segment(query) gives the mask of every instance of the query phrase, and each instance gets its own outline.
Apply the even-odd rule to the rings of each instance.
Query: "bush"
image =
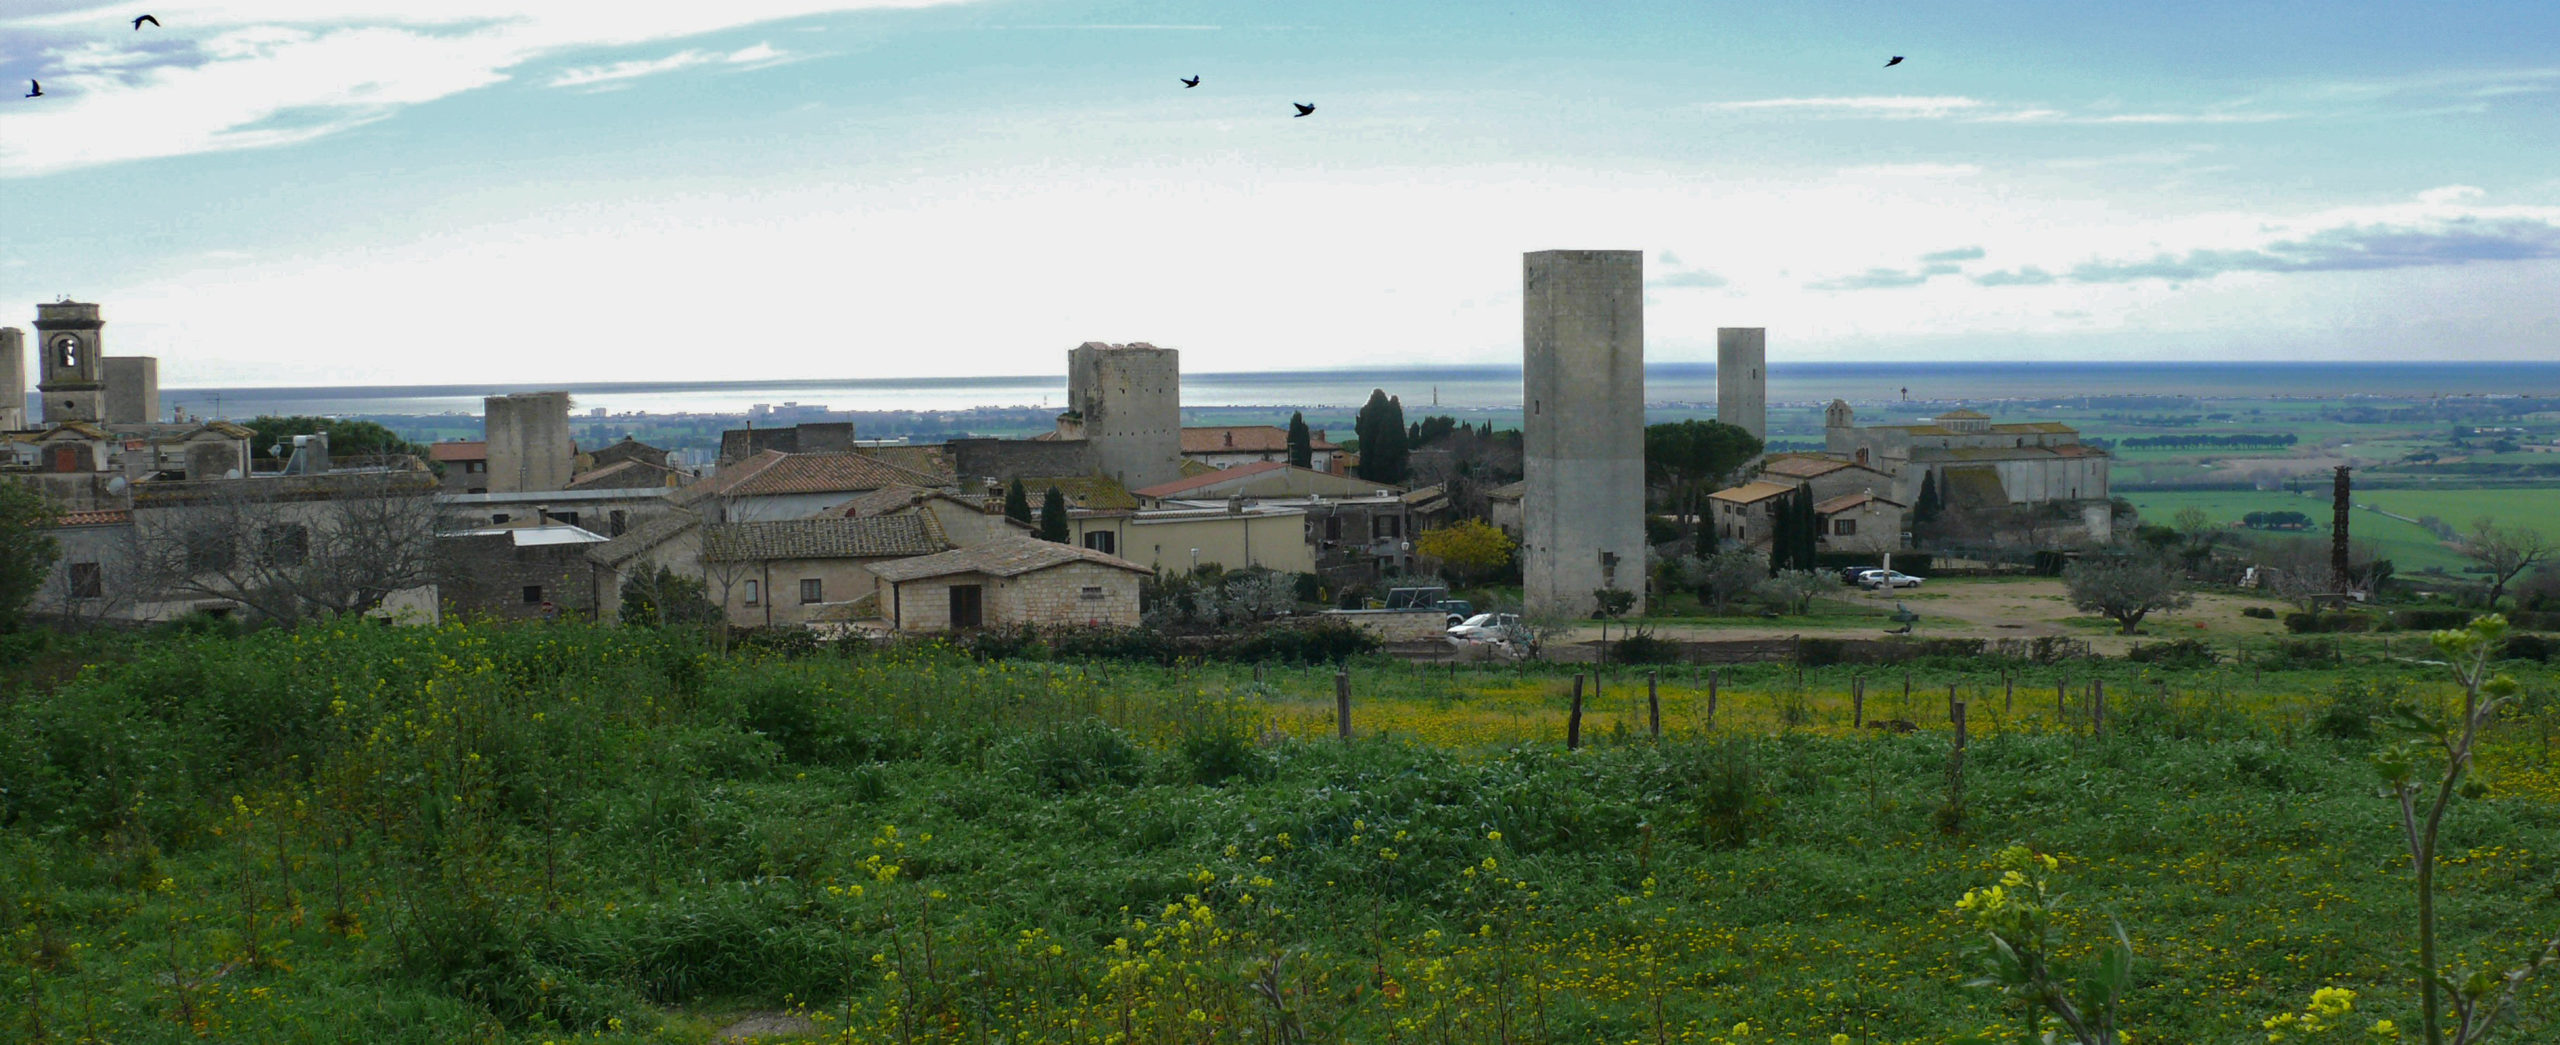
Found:
[[[1031,738],[1020,745],[1020,765],[1047,790],[1064,793],[1083,791],[1105,786],[1130,786],[1140,781],[1143,769],[1142,752],[1119,731],[1101,720],[1089,718]]]
[[[2544,611],[2520,611],[2506,614],[2511,626],[2517,629],[2535,631],[2560,631],[2560,612]]]
[[[2360,612],[2342,611],[2323,614],[2297,612],[2286,614],[2283,619],[2287,631],[2298,634],[2362,633],[2371,630],[2373,619]]]
[[[2275,620],[2279,615],[2273,607],[2255,606],[2248,606],[2241,610],[2242,616],[2256,619]]]
[[[2266,657],[2265,666],[2281,669],[2295,667],[2324,666],[2337,663],[2340,659],[2335,642],[2303,639],[2299,640],[2278,640]]]
[[[1702,745],[1698,750],[1702,760],[1693,767],[1697,797],[1695,828],[1704,842],[1717,848],[1736,849],[1744,847],[1755,836],[1764,832],[1774,815],[1776,803],[1757,763],[1749,741],[1738,740]]]
[[[1624,664],[1665,664],[1678,663],[1682,656],[1682,643],[1658,637],[1649,632],[1641,631],[1629,635],[1613,644],[1608,657],[1612,662]]]
[[[2126,660],[2174,668],[2194,668],[2209,667],[2219,662],[2219,657],[2209,644],[2194,638],[2183,638],[2176,640],[2136,645],[2127,652]]]
[[[2475,614],[2470,611],[2455,609],[2403,609],[2389,613],[2388,622],[2392,628],[2403,630],[2423,630],[2428,631],[2465,628]]]
[[[2555,653],[2560,651],[2560,638],[2534,635],[2511,635],[2505,639],[2501,655],[2505,658],[2549,662]]]
[[[1683,525],[1668,517],[1647,515],[1645,519],[1646,538],[1648,545],[1660,545],[1684,539],[1690,535]]]
[[[2321,706],[2312,723],[2313,731],[2323,736],[2344,740],[2370,740],[2376,736],[2374,720],[2388,711],[2391,703],[2403,694],[2405,687],[2399,680],[2388,678],[2344,679],[2334,687],[2328,700]]]

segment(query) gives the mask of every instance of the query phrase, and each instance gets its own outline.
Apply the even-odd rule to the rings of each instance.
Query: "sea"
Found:
[[[2135,396],[2222,398],[2428,398],[2454,396],[2560,397],[2560,362],[2250,362],[2085,363],[2081,362],[1805,363],[1770,366],[1768,395],[1772,405],[1851,401],[1985,402]],[[839,411],[954,411],[980,407],[1057,407],[1065,401],[1063,374],[1017,376],[874,379],[300,387],[163,388],[163,406],[183,406],[198,416],[478,414],[486,395],[545,390],[568,391],[578,413],[739,414],[759,405],[816,405]],[[1378,388],[1400,397],[1409,411],[1435,406],[1452,411],[1517,409],[1522,401],[1521,371],[1505,366],[1419,366],[1184,374],[1181,397],[1186,407],[1356,407]],[[1646,368],[1646,404],[1657,409],[1712,404],[1717,396],[1712,363],[1665,363]]]

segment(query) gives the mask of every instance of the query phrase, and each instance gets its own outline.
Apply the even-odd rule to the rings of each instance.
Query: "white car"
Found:
[[[1861,587],[1871,590],[1880,590],[1888,588],[1918,587],[1922,584],[1923,578],[1883,569],[1875,569],[1862,572],[1857,579]]]
[[[1446,637],[1453,644],[1501,641],[1512,636],[1521,627],[1518,614],[1496,613],[1479,613],[1447,628]]]

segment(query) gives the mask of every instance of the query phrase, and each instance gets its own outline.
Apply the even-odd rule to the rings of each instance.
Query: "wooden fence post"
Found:
[[[1967,726],[1967,702],[1959,700],[1952,703],[1950,710],[1954,736],[1955,749],[1960,752],[1966,748],[1968,735]]]
[[[1583,697],[1585,676],[1578,672],[1574,677],[1571,706],[1568,719],[1567,738],[1568,752],[1578,749],[1579,745],[1583,707]]]
[[[1708,688],[1706,710],[1706,725],[1711,730],[1714,726],[1720,687],[1720,669],[1711,669],[1708,679]]]
[[[2004,688],[2004,713],[2014,712],[2014,702],[2015,676],[2004,670],[2003,674]]]
[[[2055,698],[2056,717],[2059,721],[2067,716],[2067,677],[2058,677],[2056,681]]]
[[[1948,713],[1950,721],[1956,721],[1960,713],[1959,709],[1961,705],[1958,694],[1958,684],[1951,681],[1948,686]]]
[[[1647,670],[1648,714],[1650,734],[1657,739],[1661,736],[1661,718],[1658,691],[1658,670]]]
[[[2093,734],[2103,736],[2105,727],[2106,707],[2106,698],[2103,680],[2095,680],[2093,684],[2093,697],[2092,710]]]
[[[1351,710],[1351,675],[1347,668],[1338,671],[1335,679],[1338,738],[1345,741],[1352,739]]]
[[[1864,696],[1863,675],[1853,675],[1852,690],[1853,712],[1853,728],[1864,728],[1864,716],[1863,712]]]

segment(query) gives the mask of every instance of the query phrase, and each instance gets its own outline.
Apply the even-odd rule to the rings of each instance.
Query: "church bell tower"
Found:
[[[98,304],[65,301],[39,304],[35,338],[41,364],[39,386],[42,422],[49,425],[75,421],[98,423],[105,418],[105,384],[103,378],[101,329],[103,325]]]

